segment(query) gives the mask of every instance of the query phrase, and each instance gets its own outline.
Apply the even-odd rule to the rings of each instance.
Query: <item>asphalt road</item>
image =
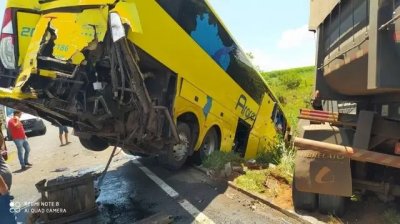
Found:
[[[299,223],[299,222],[228,187],[226,183],[222,181],[211,180],[206,175],[189,165],[178,171],[172,172],[160,167],[155,158],[139,158],[127,155],[118,149],[118,153],[114,158],[101,188],[101,193],[97,201],[99,213],[90,219],[81,220],[75,223],[117,223],[126,224],[135,222],[155,214],[163,213],[172,217],[175,223]],[[34,137],[29,139],[32,150],[30,162],[33,163],[33,167],[25,171],[19,170],[19,165],[13,142],[8,142],[11,157],[9,163],[14,174],[13,178],[12,194],[14,198],[14,208],[21,210],[17,217],[20,223],[24,223],[30,203],[35,202],[40,196],[34,184],[43,179],[51,179],[61,176],[74,176],[88,172],[100,173],[104,168],[113,148],[100,152],[92,152],[83,148],[76,137],[70,136],[71,144],[61,147],[58,138],[58,129],[47,123],[48,132],[45,136]]]

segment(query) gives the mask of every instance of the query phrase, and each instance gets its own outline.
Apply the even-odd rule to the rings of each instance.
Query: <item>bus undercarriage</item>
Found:
[[[29,52],[31,64],[25,65],[22,72],[16,81],[16,88],[28,96],[26,100],[22,101],[9,98],[1,98],[2,104],[38,115],[57,125],[66,125],[74,127],[75,133],[86,148],[93,150],[102,150],[111,145],[117,145],[123,147],[129,153],[159,154],[163,149],[170,148],[179,142],[179,136],[172,116],[173,102],[176,91],[177,76],[142,50],[136,47],[125,35],[125,30],[130,28],[122,24],[118,15],[114,13],[117,23],[108,25],[109,29],[101,30],[107,33],[101,36],[95,26],[92,27],[92,38],[84,48],[80,49],[79,55],[81,63],[74,62],[77,53],[67,60],[57,59],[56,53],[58,36],[65,27],[57,26],[56,19],[49,21],[42,33],[36,32],[31,41],[40,41],[39,47],[34,51]],[[10,75],[2,78],[2,84],[7,83],[12,85],[13,81],[9,81]],[[99,13],[100,9],[87,9],[95,14]],[[3,94],[10,91],[3,89]],[[8,78],[8,82],[3,81]]]

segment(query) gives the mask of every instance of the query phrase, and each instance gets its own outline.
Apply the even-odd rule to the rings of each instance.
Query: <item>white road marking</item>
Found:
[[[168,185],[161,179],[157,176],[151,171],[146,167],[141,164],[136,158],[135,160],[131,161],[136,165],[137,165],[139,169],[140,169],[152,180],[164,191],[171,197],[175,199],[176,198],[179,196],[179,193],[177,192],[172,188]]]
[[[132,160],[132,162],[141,170],[152,180],[165,192],[171,197],[175,199],[179,198],[179,193],[176,191],[162,180],[146,167],[136,159]],[[188,201],[185,199],[183,199],[178,202],[180,206],[184,209],[195,218],[195,221],[199,223],[211,224],[215,224],[212,220],[208,218],[205,214],[201,212],[193,205]]]
[[[182,200],[178,202],[181,206],[183,208],[188,212],[194,217],[196,222],[204,224],[214,224],[214,222],[201,212],[194,206],[188,201],[185,199]]]

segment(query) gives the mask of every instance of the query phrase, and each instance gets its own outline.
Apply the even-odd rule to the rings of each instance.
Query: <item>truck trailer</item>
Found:
[[[400,45],[400,0],[313,0],[309,3],[311,7],[309,29],[317,34],[316,69],[316,82],[315,89],[320,94],[318,100],[322,100],[324,110],[301,110],[299,124],[299,136],[294,140],[297,150],[293,188],[293,201],[296,209],[313,210],[319,208],[319,212],[340,215],[344,215],[346,202],[353,195],[373,192],[384,201],[393,201],[400,196]],[[353,109],[343,109],[344,105]]]

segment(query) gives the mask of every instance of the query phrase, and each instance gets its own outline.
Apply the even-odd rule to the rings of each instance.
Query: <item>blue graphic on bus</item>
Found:
[[[203,114],[205,115],[206,119],[211,110],[212,106],[212,98],[209,96],[207,96],[207,101],[204,107],[203,108]]]
[[[196,29],[191,32],[191,36],[210,56],[226,71],[230,64],[231,60],[229,53],[234,50],[234,46],[224,46],[222,41],[218,34],[218,26],[209,23],[209,15],[207,12],[202,15],[197,15],[196,20]]]

